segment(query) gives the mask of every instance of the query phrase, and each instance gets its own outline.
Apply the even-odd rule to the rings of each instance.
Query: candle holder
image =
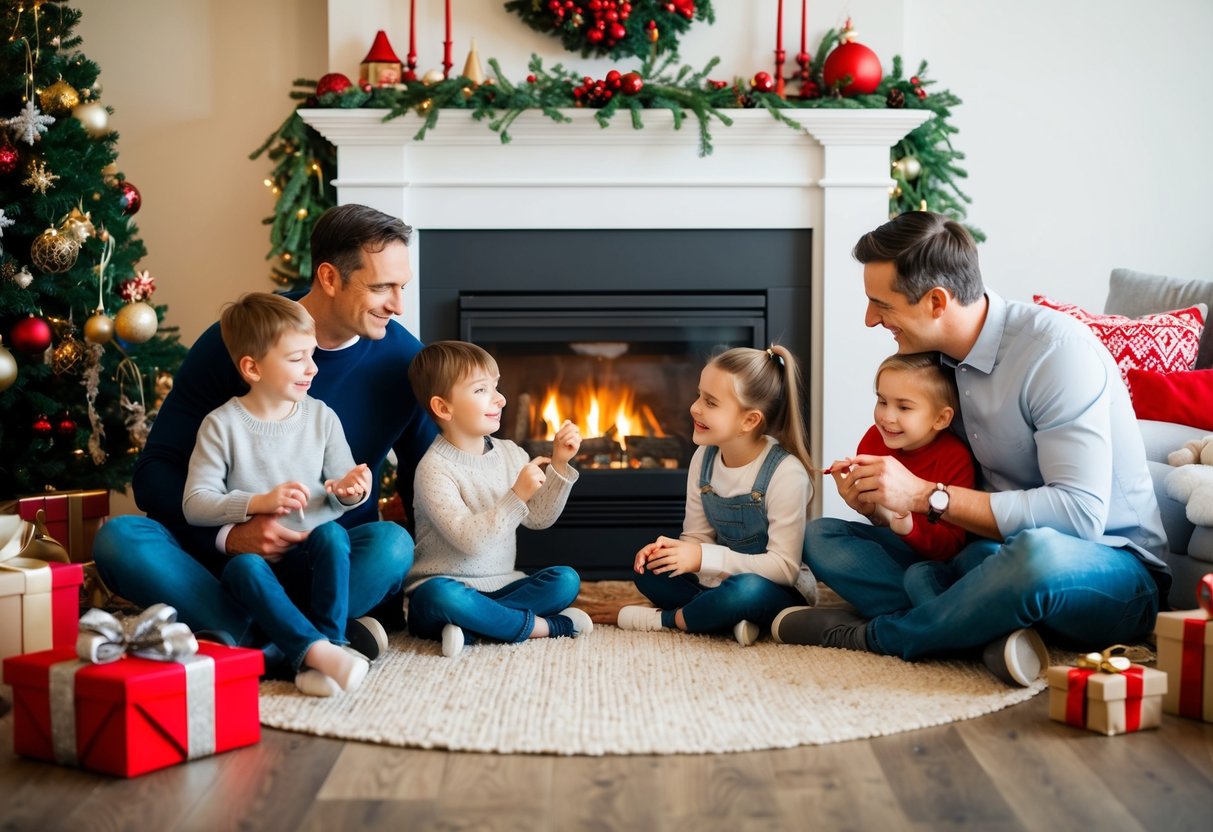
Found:
[[[774,92],[781,98],[785,97],[785,77],[783,72],[783,68],[786,58],[786,51],[780,48],[775,51],[775,68],[774,75],[775,85]]]

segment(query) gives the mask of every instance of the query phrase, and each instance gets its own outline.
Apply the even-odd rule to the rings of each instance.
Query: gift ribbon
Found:
[[[197,655],[198,643],[186,624],[176,622],[176,609],[158,603],[124,624],[108,613],[93,608],[81,618],[76,658],[51,665],[49,676],[49,696],[52,744],[56,761],[71,765],[78,764],[76,724],[75,675],[81,669],[94,664],[109,663],[121,659],[126,653],[143,658],[181,664],[185,672],[186,688],[187,748],[181,749],[190,760],[215,753],[215,676],[214,661],[210,656]]]
[[[25,584],[21,599],[22,621],[22,653],[29,653],[49,649],[53,646],[52,622],[53,618],[52,590],[53,580],[50,567],[43,561],[21,556],[30,539],[27,535],[29,524],[16,515],[0,517],[0,568],[22,574]]]
[[[1096,673],[1102,671],[1089,667],[1077,667],[1069,670],[1066,709],[1066,722],[1077,727],[1087,727],[1088,713],[1088,679]],[[1144,668],[1131,666],[1122,670],[1112,671],[1103,671],[1120,673],[1126,679],[1127,691],[1125,705],[1126,722],[1125,732],[1134,732],[1140,729],[1142,709],[1142,697],[1144,690]]]
[[[1205,574],[1198,584],[1196,593],[1199,606],[1206,614],[1206,618],[1186,618],[1183,623],[1180,686],[1178,707],[1180,716],[1198,719],[1203,719],[1203,690],[1205,682],[1204,656],[1205,652],[1205,631],[1213,614],[1213,574]]]

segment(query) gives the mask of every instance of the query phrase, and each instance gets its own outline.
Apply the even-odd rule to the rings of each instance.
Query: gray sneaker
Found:
[[[778,643],[828,647],[861,651],[868,651],[866,640],[867,620],[845,609],[808,607],[801,606],[784,609],[775,618],[771,627],[772,638]]]
[[[983,650],[982,659],[987,668],[997,677],[1009,685],[1027,687],[1031,685],[1048,666],[1049,658],[1047,650],[1040,635],[1031,629],[1018,629],[1004,637],[991,642]]]

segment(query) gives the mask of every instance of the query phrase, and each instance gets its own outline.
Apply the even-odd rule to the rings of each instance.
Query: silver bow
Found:
[[[109,663],[117,660],[127,653],[143,658],[164,661],[181,661],[199,652],[197,640],[187,625],[176,621],[177,612],[173,607],[157,603],[138,616],[121,622],[111,614],[99,609],[90,609],[79,621],[80,630],[77,641],[77,654],[80,659],[94,664]]]

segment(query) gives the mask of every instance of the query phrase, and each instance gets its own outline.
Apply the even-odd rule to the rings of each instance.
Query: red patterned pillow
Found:
[[[1058,302],[1042,295],[1034,295],[1033,300],[1036,304],[1067,314],[1086,324],[1113,355],[1128,387],[1128,370],[1136,369],[1166,373],[1191,370],[1195,364],[1205,317],[1197,306],[1169,312],[1146,315],[1136,319],[1118,315],[1103,315],[1091,313],[1077,306]]]

